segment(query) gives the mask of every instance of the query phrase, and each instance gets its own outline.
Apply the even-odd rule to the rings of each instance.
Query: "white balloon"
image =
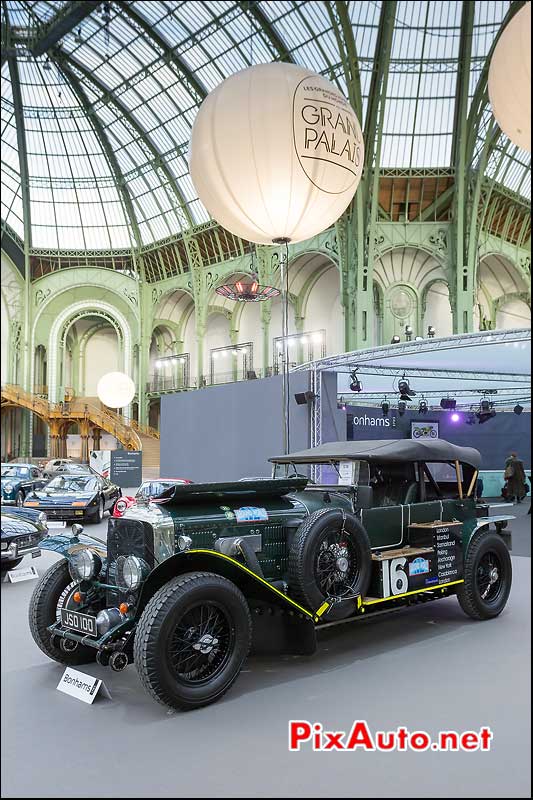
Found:
[[[120,372],[111,372],[106,374],[98,381],[97,388],[97,393],[98,397],[103,404],[111,408],[122,408],[128,405],[133,400],[135,393],[135,385],[133,381],[127,374]]]
[[[531,148],[531,5],[528,1],[517,13],[508,24],[500,37],[493,54],[489,70],[488,86],[490,101],[495,118],[503,132],[510,138],[513,143],[530,152]]]
[[[189,158],[191,176],[199,197],[213,218],[226,229],[251,242],[267,244],[278,238],[286,238],[293,242],[305,240],[326,229],[340,217],[355,194],[363,170],[364,148],[360,125],[352,108],[332,83],[310,70],[293,64],[271,63],[252,67],[232,75],[210,93],[200,107],[192,129]]]

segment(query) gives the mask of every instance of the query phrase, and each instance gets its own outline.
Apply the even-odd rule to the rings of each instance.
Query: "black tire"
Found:
[[[21,557],[11,561],[2,563],[1,568],[2,573],[12,570],[19,566],[23,559],[23,557]]]
[[[23,507],[23,505],[25,498],[24,493],[20,490],[19,490],[16,495],[15,502],[16,507]]]
[[[59,618],[59,608],[69,604],[69,596],[74,586],[72,579],[69,573],[67,560],[63,559],[55,563],[43,574],[35,588],[30,601],[29,610],[29,623],[32,636],[35,642],[44,654],[53,660],[66,665],[73,666],[94,662],[96,655],[96,649],[80,645],[73,652],[64,652],[60,647],[58,638],[53,640],[47,628]]]
[[[370,541],[365,529],[355,515],[340,509],[319,509],[304,520],[296,532],[289,554],[289,585],[293,597],[312,611],[316,611],[328,596],[340,596],[366,595],[370,583],[372,567]],[[327,616],[328,620],[342,619],[354,612],[354,599],[345,599],[334,604]]]
[[[464,567],[464,581],[457,594],[461,607],[466,614],[476,620],[484,620],[494,618],[502,612],[507,602],[512,582],[512,563],[506,544],[497,533],[484,533],[480,531],[474,535],[467,552]]]
[[[182,710],[189,710],[205,706],[218,700],[234,683],[249,652],[251,644],[252,626],[250,611],[245,597],[233,583],[219,575],[207,572],[193,572],[176,577],[163,586],[151,599],[142,613],[135,635],[134,648],[134,660],[140,679],[148,693],[161,704]],[[215,632],[221,637],[226,646],[219,647]],[[188,662],[189,672],[183,672],[183,665]],[[209,650],[200,649],[202,640]]]
[[[92,524],[97,524],[102,522],[104,516],[105,508],[104,500],[101,495],[98,500],[98,506],[96,512],[89,518]]]

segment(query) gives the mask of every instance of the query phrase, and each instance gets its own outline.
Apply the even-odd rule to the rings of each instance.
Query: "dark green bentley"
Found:
[[[309,654],[315,651],[317,631],[325,626],[456,594],[463,610],[478,621],[498,616],[506,605],[511,585],[510,534],[504,530],[511,516],[489,516],[490,507],[475,500],[480,454],[474,449],[455,446],[441,440],[421,441],[401,440],[334,443],[274,459],[273,479],[221,483],[177,485],[168,490],[163,502],[139,504],[109,522],[107,543],[83,534],[81,526],[73,526],[72,535],[49,536],[41,546],[64,555],[43,575],[30,603],[30,627],[36,643],[50,658],[72,666],[96,660],[119,671],[133,661],[148,692],[161,703],[184,710],[206,705],[220,698],[237,677],[250,649]]]

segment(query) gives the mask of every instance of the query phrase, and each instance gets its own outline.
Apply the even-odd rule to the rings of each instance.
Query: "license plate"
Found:
[[[96,621],[95,617],[90,616],[66,609],[61,609],[61,621],[63,626],[83,635],[87,635],[97,637]]]
[[[75,515],[83,515],[84,513],[84,511],[82,510],[75,510]]]
[[[48,520],[47,522],[47,526],[50,530],[50,528],[58,529],[65,528],[66,526],[66,521],[62,520],[63,521],[59,520],[54,521],[52,520]]]

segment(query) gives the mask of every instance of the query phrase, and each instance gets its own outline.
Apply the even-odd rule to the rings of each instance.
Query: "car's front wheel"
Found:
[[[485,533],[479,532],[473,539],[468,548],[464,568],[464,583],[458,592],[458,600],[464,612],[475,620],[484,620],[496,617],[502,612],[507,602],[511,587],[512,579],[512,568],[511,559],[506,544],[497,533]]]
[[[96,655],[96,649],[79,645],[73,650],[65,652],[61,646],[59,637],[52,637],[47,628],[60,619],[60,612],[62,607],[76,609],[72,596],[78,585],[73,583],[68,568],[67,559],[62,559],[51,566],[43,575],[36,586],[30,601],[29,610],[29,621],[31,634],[35,642],[45,655],[54,660],[66,665],[73,666],[93,662]]]
[[[25,499],[24,494],[21,490],[19,490],[16,495],[16,497],[15,502],[17,507],[22,507]]]
[[[98,500],[97,511],[91,516],[91,521],[96,524],[102,522],[104,515],[104,500],[101,495]]]
[[[134,659],[141,680],[147,691],[160,703],[183,710],[188,710],[208,705],[219,699],[235,681],[250,650],[252,629],[250,612],[245,597],[235,585],[223,577],[213,573],[195,572],[176,577],[163,586],[152,598],[143,612],[135,635]]]

